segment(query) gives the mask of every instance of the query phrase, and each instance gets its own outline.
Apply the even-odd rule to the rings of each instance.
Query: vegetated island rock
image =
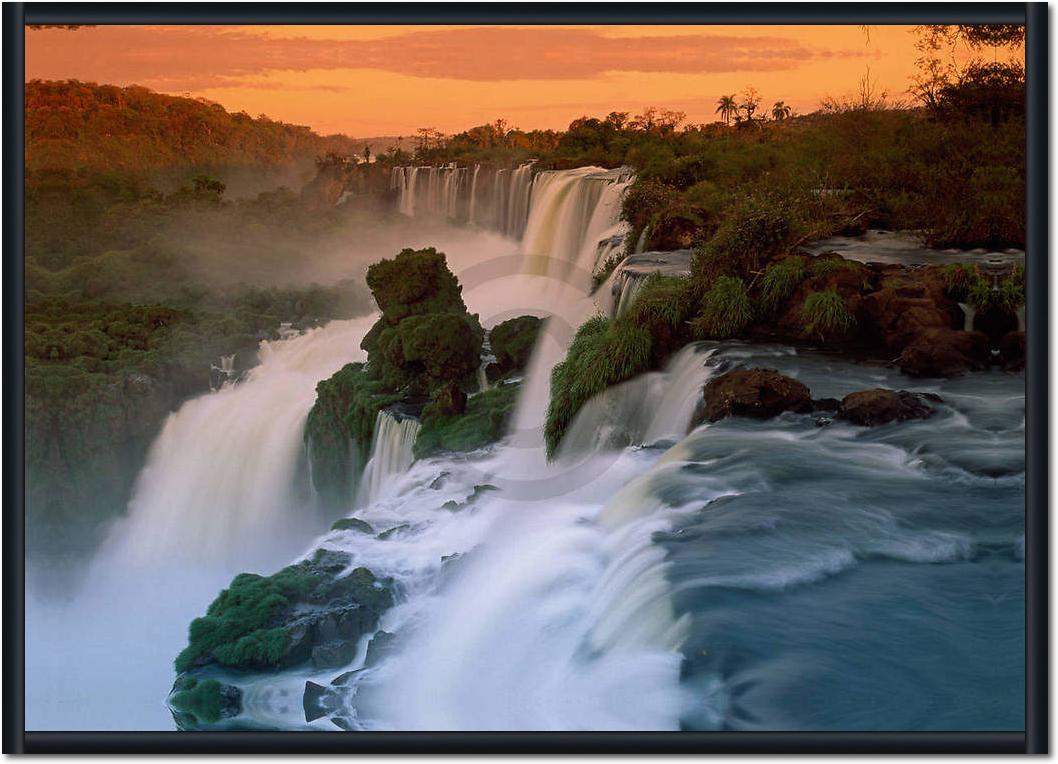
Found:
[[[731,415],[767,419],[786,411],[806,413],[813,409],[809,388],[799,381],[783,375],[772,369],[754,368],[750,369],[735,369],[709,381],[704,388],[704,409],[696,424],[704,420],[714,422]]]
[[[496,360],[486,368],[486,375],[490,383],[524,370],[528,364],[539,333],[543,325],[543,319],[529,314],[505,321],[495,326],[489,333],[489,343]]]
[[[878,388],[851,393],[843,398],[836,417],[856,425],[871,426],[915,419],[926,419],[936,412],[929,402],[941,402],[941,398],[933,394],[916,393]]]
[[[257,670],[284,668],[310,662],[317,667],[335,667],[345,665],[354,657],[357,640],[376,629],[381,614],[394,604],[390,581],[377,578],[368,568],[358,567],[346,573],[353,559],[346,553],[320,549],[311,558],[289,566],[269,577],[246,573],[238,575],[209,607],[205,616],[196,619],[190,624],[188,645],[175,660],[176,671],[183,673],[211,664],[234,668]]]

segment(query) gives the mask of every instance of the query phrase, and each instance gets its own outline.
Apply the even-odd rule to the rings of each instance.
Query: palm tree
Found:
[[[725,125],[729,125],[731,117],[737,113],[737,107],[734,94],[721,96],[717,103],[717,108],[715,112],[719,114],[724,121]]]
[[[791,115],[791,108],[782,101],[778,101],[772,106],[771,115],[775,121],[782,121],[789,118]]]

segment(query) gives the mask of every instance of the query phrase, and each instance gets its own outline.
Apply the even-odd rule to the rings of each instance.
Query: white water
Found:
[[[261,343],[260,364],[249,372],[245,380],[191,400],[168,418],[150,453],[136,485],[127,518],[114,529],[112,540],[101,556],[140,565],[162,560],[189,564],[239,566],[274,560],[277,550],[295,554],[313,525],[318,525],[295,478],[303,451],[303,426],[315,399],[315,386],[347,363],[365,358],[358,342],[376,318],[371,316],[347,321],[337,321],[292,339]]]
[[[386,411],[380,411],[377,416],[372,441],[372,451],[361,481],[358,504],[367,504],[379,500],[395,487],[396,481],[404,474],[414,461],[413,448],[415,440],[421,428],[420,421],[411,417],[401,417]]]

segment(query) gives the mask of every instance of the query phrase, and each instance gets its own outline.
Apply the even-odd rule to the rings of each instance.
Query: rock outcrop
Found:
[[[940,396],[878,388],[851,393],[843,398],[837,413],[837,418],[860,426],[872,426],[914,419],[925,419],[936,413],[930,402],[941,402]]]
[[[745,416],[762,419],[770,418],[786,411],[806,413],[813,409],[809,388],[800,382],[770,369],[737,369],[726,373],[708,382],[704,389],[704,407],[701,418],[713,422],[728,416]]]

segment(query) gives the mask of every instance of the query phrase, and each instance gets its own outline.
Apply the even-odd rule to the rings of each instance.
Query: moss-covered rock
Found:
[[[375,420],[380,410],[400,400],[403,394],[389,390],[379,381],[371,378],[365,371],[363,364],[348,364],[331,377],[317,384],[317,399],[308,416],[304,437],[310,461],[312,483],[321,500],[329,507],[335,508],[344,506],[353,494],[360,470],[369,453]]]
[[[268,577],[246,573],[236,576],[228,587],[210,605],[205,616],[194,619],[190,625],[188,645],[175,659],[176,671],[182,672],[211,663],[232,667],[256,669],[290,666],[311,660],[320,665],[319,658],[333,652],[334,642],[352,643],[377,626],[379,615],[393,604],[393,595],[386,581],[380,580],[368,569],[361,567],[345,574],[352,558],[344,553],[318,550],[312,558],[287,567]]]
[[[543,326],[543,319],[535,316],[527,315],[511,319],[495,326],[488,335],[492,352],[496,359],[497,368],[494,377],[501,378],[523,370],[528,364],[540,330]]]
[[[502,384],[467,399],[465,413],[455,416],[444,416],[429,407],[424,411],[422,426],[416,439],[413,451],[417,459],[446,451],[471,451],[481,448],[499,440],[505,435],[508,423],[516,405],[519,384]]]

